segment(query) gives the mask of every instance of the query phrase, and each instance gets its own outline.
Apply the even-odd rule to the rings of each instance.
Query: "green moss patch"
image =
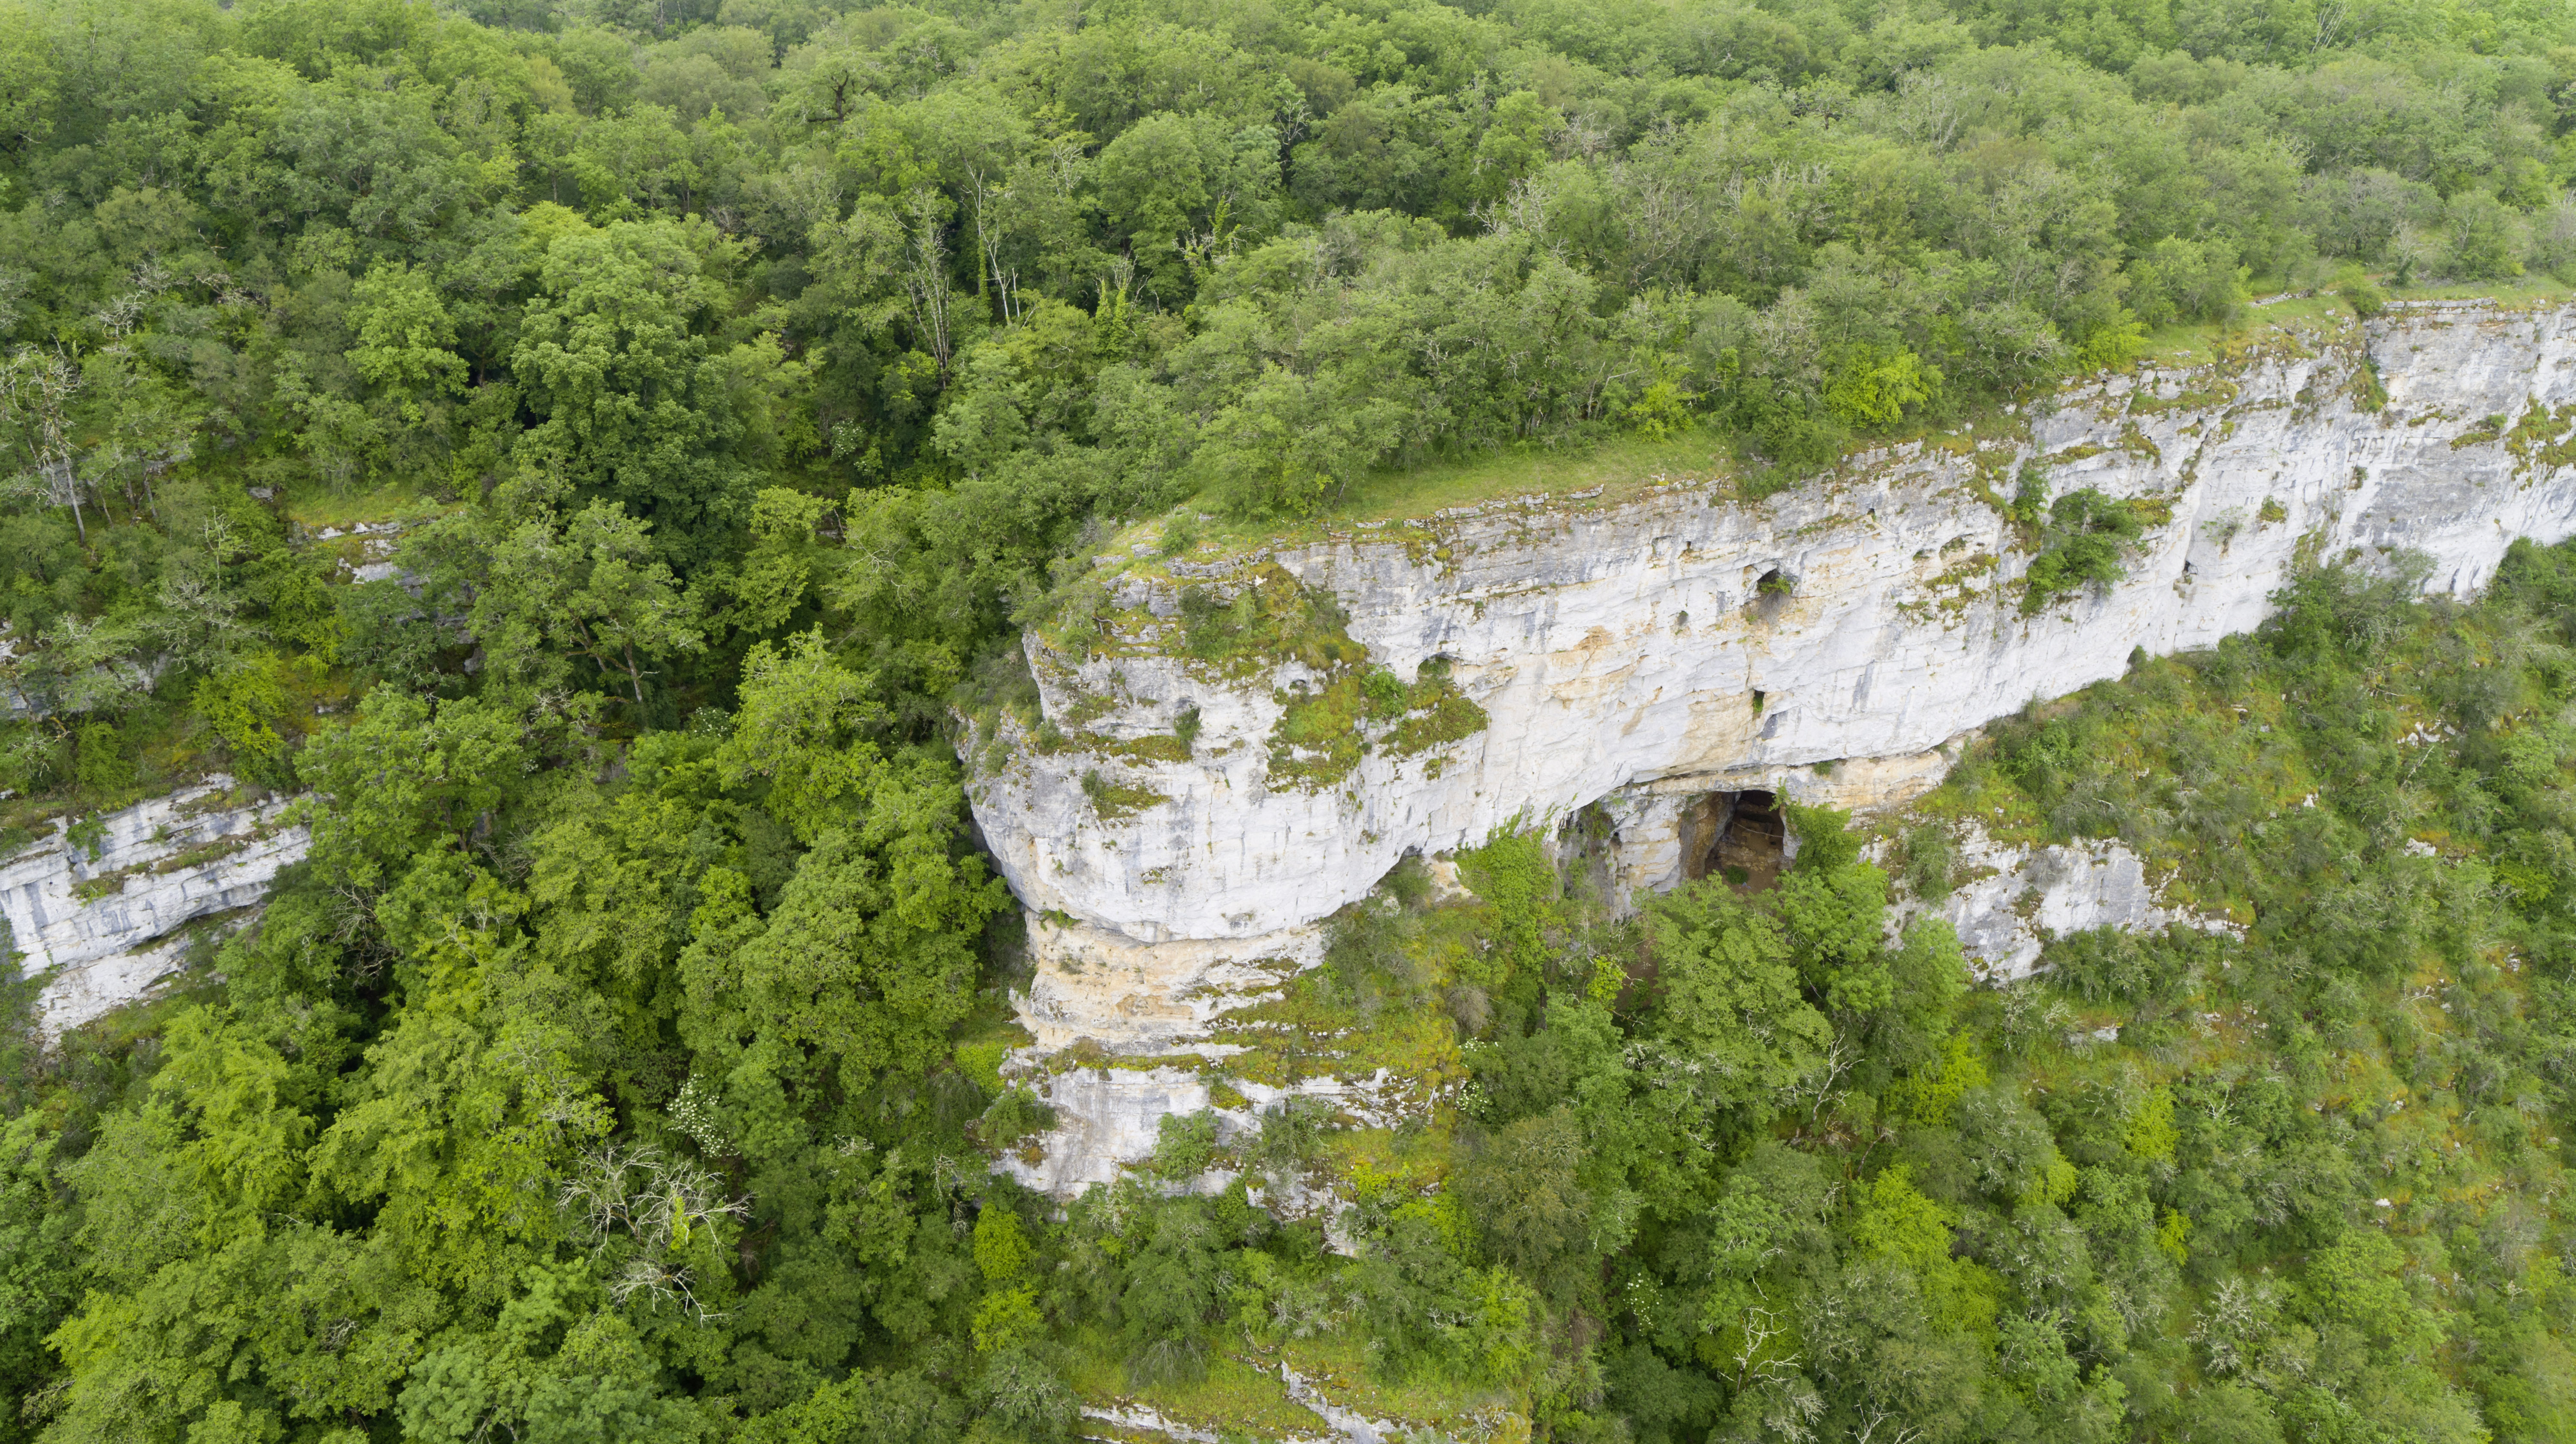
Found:
[[[1271,785],[1321,790],[1342,782],[1370,751],[1381,749],[1398,758],[1412,758],[1481,732],[1490,722],[1486,713],[1455,686],[1445,662],[1435,659],[1422,665],[1413,684],[1405,684],[1387,669],[1343,669],[1323,686],[1278,695],[1285,708],[1271,735],[1268,774]]]

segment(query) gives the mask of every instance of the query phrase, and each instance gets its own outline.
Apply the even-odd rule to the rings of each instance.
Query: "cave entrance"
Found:
[[[1684,832],[1684,873],[1690,881],[1714,875],[1749,893],[1770,888],[1786,865],[1786,823],[1775,792],[1763,790],[1711,793],[1686,820]]]

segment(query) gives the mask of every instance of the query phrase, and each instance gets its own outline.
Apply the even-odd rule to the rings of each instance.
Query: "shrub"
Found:
[[[998,1149],[1017,1147],[1027,1136],[1052,1129],[1057,1123],[1056,1112],[1025,1087],[1014,1086],[1004,1089],[983,1114],[977,1125],[977,1132],[984,1145]]]
[[[1180,1182],[1195,1178],[1208,1170],[1214,1161],[1217,1149],[1216,1122],[1213,1113],[1203,1110],[1189,1115],[1167,1114],[1158,1123],[1158,1140],[1152,1156],[1152,1172],[1166,1181]]]
[[[1791,831],[1798,839],[1799,851],[1793,868],[1808,873],[1833,873],[1857,863],[1862,839],[1849,830],[1850,812],[1825,806],[1810,806],[1783,799],[1782,807]]]
[[[2520,214],[2487,192],[2472,190],[2454,196],[2445,208],[2441,267],[2448,276],[2469,280],[2496,280],[2522,275],[2524,269],[2522,258],[2530,246],[2530,227]]]
[[[2016,525],[2027,528],[2038,528],[2045,516],[2050,479],[2048,469],[2043,463],[2026,463],[2017,471],[2014,495],[2005,509],[2007,518]]]
[[[279,730],[281,723],[290,727],[299,702],[323,679],[322,665],[311,656],[259,652],[200,680],[192,696],[192,707],[213,728],[240,765],[259,776],[283,777],[289,741]]]
[[[1556,918],[1559,880],[1546,856],[1540,836],[1535,831],[1498,831],[1480,848],[1459,853],[1456,860],[1463,877],[1476,894],[1494,909],[1496,946],[1459,966],[1460,981],[1489,990],[1499,988],[1516,974],[1534,977],[1546,960],[1544,932]]]
[[[1996,736],[1996,770],[2036,800],[2048,804],[2061,794],[2076,769],[2078,747],[2073,728],[2064,717],[2042,719],[2026,716],[1998,725]]]
[[[1956,850],[1947,828],[1935,823],[1925,823],[1909,831],[1904,842],[1902,876],[1912,891],[1920,898],[1937,901],[1948,896],[1951,890],[1951,874],[1956,862]]]
[[[135,767],[123,754],[123,739],[117,727],[108,721],[87,723],[77,730],[75,779],[84,791],[94,794],[111,794],[133,785]]]
[[[2145,518],[2138,503],[2112,499],[2090,487],[2059,497],[2050,509],[2042,548],[2027,570],[2021,610],[2024,615],[2036,614],[2058,598],[2096,584],[2109,585],[2125,575],[2124,558],[2127,548],[2141,536]]]
[[[2141,935],[2108,926],[2069,934],[2050,943],[2045,956],[2055,983],[2090,1000],[2112,1000],[2133,1003],[2168,997],[2187,986],[2201,958],[2204,933],[2179,927],[2164,935]]]
[[[2243,313],[2247,273],[2240,267],[2233,245],[2225,240],[2191,241],[2170,237],[2159,241],[2129,267],[2133,282],[2131,303],[2139,318],[2150,328],[2178,322],[2232,322]]]
[[[1301,1172],[1319,1149],[1338,1109],[1328,1099],[1294,1095],[1276,1101],[1262,1111],[1260,1131],[1248,1145],[1249,1162],[1268,1178],[1283,1182]]]
[[[2411,625],[2422,572],[2402,565],[2394,575],[2373,575],[2341,568],[2313,571],[2298,577],[2278,595],[2279,610],[2258,628],[2256,636],[2275,657],[2302,662],[2366,662],[2377,656]]]
[[[29,795],[44,791],[64,775],[67,749],[41,726],[31,722],[0,726],[0,791]]]

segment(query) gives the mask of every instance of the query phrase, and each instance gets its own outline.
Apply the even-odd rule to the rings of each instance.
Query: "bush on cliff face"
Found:
[[[2111,499],[2088,487],[2058,497],[2048,509],[2041,545],[2025,573],[2022,614],[2035,615],[2056,600],[2095,586],[2109,586],[2125,575],[2126,550],[2139,540],[2147,516],[2138,502]]]

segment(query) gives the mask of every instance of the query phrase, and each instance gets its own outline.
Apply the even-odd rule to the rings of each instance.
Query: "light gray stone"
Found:
[[[134,999],[179,965],[181,948],[153,945],[193,920],[250,907],[262,902],[277,871],[303,857],[310,843],[306,828],[283,822],[287,799],[233,796],[233,778],[217,773],[194,785],[104,816],[96,856],[69,841],[67,822],[50,837],[0,863],[0,909],[27,974],[51,972],[40,1001],[41,1027],[52,1037]],[[119,882],[117,890],[84,900],[75,890],[99,879]]]
[[[1020,901],[1064,925],[1022,1007],[1043,1053],[1088,1037],[1112,1051],[1187,1051],[1219,1004],[1277,983],[1242,971],[1249,959],[1311,960],[1314,925],[1365,894],[1407,853],[1437,855],[1604,802],[1620,829],[1616,887],[1629,896],[1677,881],[1680,801],[1707,791],[1761,788],[1866,808],[1898,805],[1938,781],[1963,735],[1996,718],[2124,672],[2130,653],[2195,650],[2254,627],[2300,564],[2421,553],[2433,563],[2428,589],[2465,597],[2485,582],[2516,536],[2554,542],[2576,531],[2576,470],[2519,454],[2485,420],[2576,402],[2576,308],[2516,312],[2484,304],[2404,307],[2304,354],[2291,345],[2227,372],[2177,367],[2077,384],[2014,418],[2029,434],[1980,459],[1916,442],[1855,459],[1837,477],[1747,504],[1679,483],[1615,505],[1543,497],[1449,509],[1421,529],[1369,527],[1264,555],[1347,610],[1350,635],[1403,679],[1436,657],[1491,720],[1483,732],[1413,759],[1374,752],[1341,784],[1317,792],[1268,785],[1269,741],[1289,688],[1314,679],[1293,660],[1232,680],[1177,655],[1059,656],[1028,640],[1045,714],[1067,730],[1132,742],[1196,707],[1201,727],[1188,762],[1139,761],[1076,747],[1040,750],[1003,719],[1004,761],[969,780],[975,817]],[[2032,559],[1993,500],[2027,463],[2046,464],[2055,495],[2083,487],[2171,507],[2131,556],[2123,579],[2024,616],[2020,582]],[[2046,927],[2152,915],[2135,859],[2081,850],[2015,863]],[[1098,1106],[1119,1119],[1051,1172],[1057,1186],[1106,1175],[1152,1137],[1158,1096],[1179,1107],[1182,1092],[1141,1080],[1127,1102],[1087,1093],[1067,1113]],[[1999,968],[2026,968],[2031,945],[1986,908],[1965,918]],[[1116,820],[1101,820],[1081,785],[1089,772],[1165,799]],[[1113,556],[1115,592],[1167,617],[1176,588]],[[1087,952],[1120,959],[1115,988],[1051,976],[1061,957]],[[2375,362],[2387,409],[2364,413],[2352,400],[2364,361]],[[1251,561],[1185,569],[1221,592]],[[1796,583],[1787,597],[1762,597],[1756,584],[1774,569]]]
[[[2029,975],[2038,964],[2046,938],[2105,927],[2154,932],[2175,923],[2240,935],[2242,930],[2230,922],[2164,906],[2138,855],[2117,841],[2088,841],[2026,849],[1995,841],[1970,823],[1957,853],[1961,866],[1987,874],[1959,887],[1935,906],[1908,908],[1941,917],[1953,928],[1972,963],[1986,980],[2002,984]]]

